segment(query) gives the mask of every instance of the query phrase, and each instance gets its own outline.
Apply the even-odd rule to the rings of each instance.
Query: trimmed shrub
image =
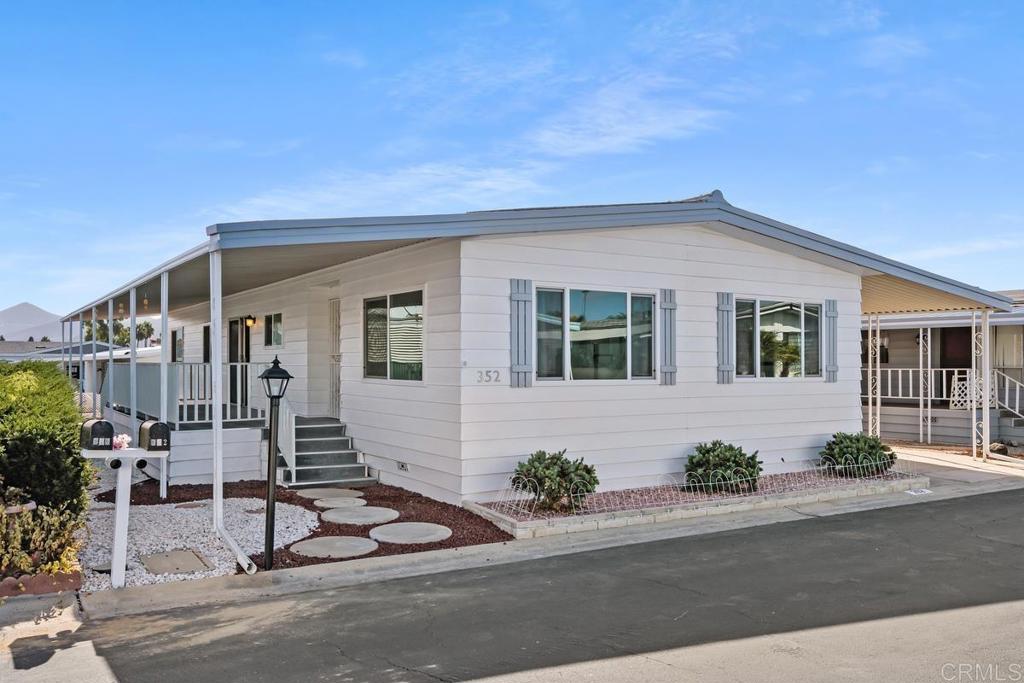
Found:
[[[75,406],[72,386],[55,364],[35,361],[15,364],[0,364],[0,577],[69,572],[76,568],[78,544],[74,535],[84,524],[88,485],[95,471],[80,454],[79,439],[81,417]],[[8,514],[4,508],[18,508],[29,500],[37,504],[34,510],[17,509]]]
[[[77,567],[77,551],[80,543],[75,539],[75,532],[81,525],[81,516],[66,510],[38,507],[34,510],[7,514],[0,504],[0,577],[30,575],[42,573],[51,574],[74,571]]]
[[[896,457],[889,446],[883,443],[878,437],[859,433],[836,433],[820,453],[820,463],[828,472],[849,477],[878,475],[888,471],[894,464]]]
[[[93,469],[80,454],[79,441],[81,417],[74,404],[74,394],[70,384],[55,364],[39,361],[30,361],[14,364],[0,364],[0,476],[7,486],[19,489],[38,505],[79,515],[84,512],[88,500],[86,489],[91,480]]]
[[[740,447],[717,440],[707,443],[699,443],[695,448],[694,453],[688,456],[686,467],[687,480],[686,484],[687,488],[712,492],[723,491],[735,493],[746,491],[756,491],[763,463],[757,459],[757,450],[749,455]]]
[[[599,483],[594,466],[585,464],[582,458],[571,460],[567,458],[564,449],[557,452],[548,452],[541,450],[534,453],[524,462],[518,464],[515,471],[516,476],[537,483],[533,491],[540,509],[560,511],[570,506],[569,496],[573,493],[593,492]]]

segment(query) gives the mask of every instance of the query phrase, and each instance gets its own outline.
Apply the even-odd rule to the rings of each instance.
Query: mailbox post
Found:
[[[168,457],[170,446],[170,431],[165,423],[150,421],[144,422],[139,432],[139,447],[113,450],[114,429],[111,423],[105,420],[91,419],[82,424],[80,439],[83,457],[101,461],[117,473],[115,495],[115,519],[111,558],[111,583],[114,588],[124,587],[125,582],[127,551],[127,538],[129,517],[132,471],[137,468],[142,469],[147,465],[147,459],[162,459]]]

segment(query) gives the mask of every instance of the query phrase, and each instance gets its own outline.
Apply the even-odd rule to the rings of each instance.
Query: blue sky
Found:
[[[618,2],[541,0],[511,3],[136,3],[4,3],[0,19],[0,308],[25,300],[64,313],[204,238],[204,225],[224,220],[447,211],[533,205],[667,200],[720,188],[734,204],[988,288],[1024,287],[1023,127],[1021,3],[717,2]]]

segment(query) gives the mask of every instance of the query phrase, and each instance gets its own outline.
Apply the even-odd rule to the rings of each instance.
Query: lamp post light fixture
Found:
[[[283,396],[292,377],[281,365],[276,355],[270,367],[258,376],[263,384],[266,395],[270,401],[267,476],[265,538],[264,569],[271,570],[273,563],[276,487],[278,437],[278,417],[280,401]]]
[[[244,317],[244,322],[246,327],[251,328],[255,326],[257,321],[255,315],[250,314]]]

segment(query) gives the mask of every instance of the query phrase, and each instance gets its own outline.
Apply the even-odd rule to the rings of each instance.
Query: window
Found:
[[[210,340],[210,325],[204,325],[203,330],[203,363],[211,363]]]
[[[538,289],[537,296],[537,378],[563,378],[564,350],[564,290],[548,290]]]
[[[537,289],[537,378],[544,379],[603,380],[654,377],[654,352],[653,343],[654,295],[610,291],[546,289]],[[565,371],[566,359],[569,365],[567,378]]]
[[[821,305],[777,300],[737,299],[736,304],[736,373],[738,377],[821,377],[820,337]]]
[[[171,362],[184,362],[184,326],[171,331]]]
[[[283,336],[282,313],[269,314],[264,316],[264,347],[279,347],[283,345]]]
[[[364,332],[364,377],[373,378],[420,381],[423,376],[423,291],[415,291],[364,300],[363,322]]]

